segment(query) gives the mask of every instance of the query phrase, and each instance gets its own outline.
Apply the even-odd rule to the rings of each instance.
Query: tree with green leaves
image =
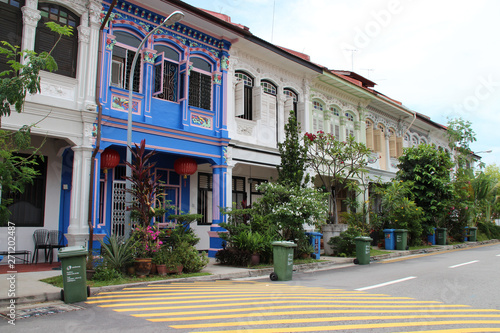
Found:
[[[448,119],[447,130],[447,135],[449,142],[449,146],[454,153],[454,157],[457,168],[465,168],[468,162],[470,162],[473,153],[470,148],[470,144],[476,141],[476,135],[472,127],[472,123],[461,118],[455,119]]]
[[[314,170],[316,175],[320,180],[326,191],[329,195],[330,201],[329,206],[333,208],[334,223],[338,223],[338,210],[337,199],[340,192],[344,189],[348,188],[354,191],[357,186],[357,181],[361,180],[366,170],[367,160],[371,152],[364,143],[357,142],[352,135],[344,141],[337,140],[334,135],[320,131],[316,134],[306,133],[303,139],[304,145],[307,149],[307,164]]]
[[[277,166],[278,176],[278,183],[283,184],[295,185],[300,187],[304,187],[309,183],[310,179],[309,175],[305,173],[307,158],[307,148],[301,143],[300,136],[300,123],[298,123],[294,110],[291,110],[288,121],[284,128],[285,132],[285,139],[283,143],[277,143],[281,158],[281,164]]]
[[[449,202],[453,195],[453,188],[451,180],[451,173],[453,166],[450,155],[444,151],[435,149],[435,147],[425,144],[405,149],[405,152],[399,159],[398,171],[396,175],[396,179],[404,182],[410,181],[410,190],[412,194],[411,198],[418,206],[424,210],[424,231],[430,232],[432,228],[438,226],[442,220],[443,214],[449,211]]]
[[[19,51],[19,46],[12,45],[5,41],[1,41],[0,52],[6,59],[11,69],[3,71],[0,75],[0,125],[1,117],[10,116],[12,108],[18,112],[22,112],[25,101],[28,94],[35,94],[41,92],[39,72],[43,70],[52,71],[57,70],[57,65],[50,53],[53,49],[49,52],[36,53],[30,50]],[[10,214],[8,207],[12,202],[12,197],[17,193],[22,193],[26,185],[33,182],[38,173],[36,169],[37,161],[42,156],[37,156],[37,152],[41,147],[36,148],[31,145],[31,128],[37,124],[23,125],[19,130],[15,132],[0,130],[0,175],[0,186],[2,190],[2,199],[0,205],[0,225],[5,225],[8,221]],[[46,25],[61,36],[54,46],[55,47],[63,34],[68,36],[72,34],[72,26],[61,26],[53,22],[47,22]],[[33,151],[29,156],[18,155],[19,151]]]

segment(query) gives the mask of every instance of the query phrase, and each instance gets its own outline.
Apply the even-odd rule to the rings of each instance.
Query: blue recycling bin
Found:
[[[313,247],[315,251],[310,255],[315,259],[320,259],[321,241],[322,234],[318,232],[306,232],[305,234],[309,237],[310,243]]]
[[[430,245],[435,245],[435,231],[433,234],[429,234],[427,238],[428,243],[432,244]]]
[[[395,233],[394,235],[395,229],[384,229],[385,237],[385,249],[390,250],[395,250]]]

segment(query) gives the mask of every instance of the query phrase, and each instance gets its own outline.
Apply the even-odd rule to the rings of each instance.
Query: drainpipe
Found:
[[[97,66],[96,89],[95,95],[96,97],[96,104],[98,108],[97,130],[96,145],[91,158],[90,183],[89,195],[88,216],[89,238],[88,251],[89,255],[87,263],[87,269],[92,269],[93,234],[92,215],[92,207],[94,186],[95,168],[94,160],[100,148],[102,115],[102,106],[100,102],[100,89],[101,71],[100,71],[102,55],[102,32],[108,21],[112,11],[118,0],[113,0],[103,21],[99,29],[98,52]]]

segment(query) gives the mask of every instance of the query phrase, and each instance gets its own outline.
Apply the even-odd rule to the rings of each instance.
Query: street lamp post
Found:
[[[133,98],[133,87],[134,71],[139,54],[144,44],[152,34],[162,27],[173,24],[179,21],[185,16],[181,11],[176,11],[171,14],[159,25],[150,31],[143,39],[137,48],[131,66],[129,74],[128,108],[127,139],[126,160],[128,165],[126,167],[126,183],[125,204],[132,202],[131,193],[131,185],[130,178],[132,175],[132,171],[129,165],[132,163],[132,154],[130,150],[132,142],[132,120]],[[130,215],[130,211],[126,209],[125,216],[125,236],[127,237],[129,234],[131,226]]]

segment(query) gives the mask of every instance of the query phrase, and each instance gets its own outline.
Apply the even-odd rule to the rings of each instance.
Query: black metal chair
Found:
[[[49,262],[52,263],[53,261],[53,255],[54,249],[59,249],[63,247],[65,247],[64,242],[64,237],[62,232],[57,230],[50,230],[48,234],[48,244],[49,252],[48,250]]]
[[[36,229],[33,234],[34,246],[34,250],[33,254],[32,263],[37,263],[38,261],[38,251],[40,250],[44,250],[45,258],[45,263],[47,260],[47,255],[49,250],[49,246],[48,237],[49,233],[48,230],[44,229]]]

